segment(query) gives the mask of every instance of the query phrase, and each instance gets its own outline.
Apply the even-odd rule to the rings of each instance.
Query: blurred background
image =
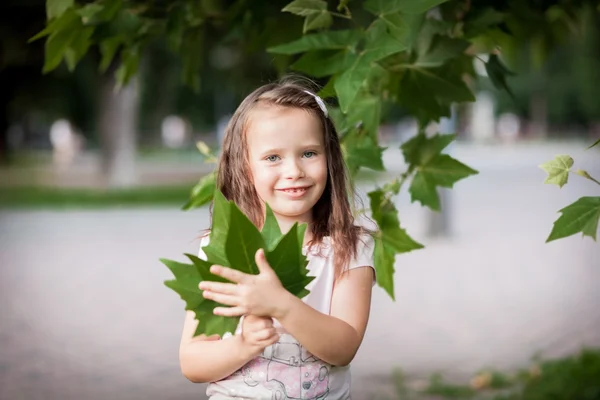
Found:
[[[44,75],[44,41],[26,42],[46,25],[46,9],[43,0],[4,1],[0,8],[2,47],[0,77],[0,399],[203,399],[206,385],[190,384],[179,372],[178,349],[184,313],[182,300],[162,284],[172,276],[158,258],[183,259],[183,253],[197,253],[200,233],[210,224],[207,207],[182,212],[193,185],[214,168],[195,147],[199,140],[218,150],[229,115],[249,91],[282,75],[282,65],[261,46],[243,48],[209,46],[197,73],[198,91],[181,82],[182,63],[160,43],[153,43],[140,61],[139,75],[118,93],[111,73],[99,74],[97,54],[89,53],[72,73],[63,65]],[[458,139],[448,150],[452,156],[480,172],[442,193],[443,214],[435,214],[411,202],[405,190],[395,199],[404,228],[427,248],[396,257],[395,302],[380,288],[375,288],[371,318],[364,343],[353,364],[353,392],[356,399],[418,398],[471,398],[503,395],[515,373],[538,379],[547,359],[563,360],[550,368],[553,384],[579,385],[579,378],[600,383],[600,246],[590,238],[577,235],[545,244],[559,210],[582,196],[598,196],[598,186],[575,175],[564,188],[543,184],[546,174],[537,166],[561,153],[573,156],[576,167],[600,177],[600,146],[585,150],[600,137],[600,104],[595,86],[600,80],[600,19],[593,9],[580,36],[565,37],[536,63],[527,47],[512,49],[509,67],[516,73],[507,80],[515,96],[494,89],[482,64],[474,63],[479,79],[471,84],[478,101],[455,107],[453,117],[430,129],[457,133]],[[417,124],[401,109],[393,109],[379,129],[387,172],[360,171],[356,190],[366,203],[366,192],[404,171],[405,164],[398,146],[417,132]],[[301,20],[279,15],[277,21],[289,26],[290,38],[301,31]],[[260,6],[277,16],[282,4]],[[597,385],[586,399],[600,399]],[[488,393],[478,392],[482,387],[495,389]]]

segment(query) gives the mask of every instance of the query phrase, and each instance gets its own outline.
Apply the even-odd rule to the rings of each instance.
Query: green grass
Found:
[[[54,209],[85,208],[89,209],[127,207],[156,206],[172,206],[180,209],[188,200],[194,183],[188,184],[145,187],[137,187],[125,189],[60,188],[55,188],[44,186],[20,186],[20,185],[0,187],[0,209]],[[358,174],[355,181],[357,183],[373,181],[389,180],[392,176],[387,176],[383,173],[367,170],[361,170]]]
[[[522,400],[600,400],[600,349],[586,349],[577,354],[565,358],[535,362],[530,368],[517,371],[511,374],[506,374],[495,371],[483,371],[476,376],[485,377],[481,385],[473,386],[467,383],[458,384],[446,382],[440,374],[435,374],[430,377],[427,387],[419,390],[411,389],[410,385],[405,376],[399,371],[395,371],[392,376],[395,387],[395,399],[410,400]]]
[[[182,185],[178,186],[140,187],[129,189],[112,189],[108,190],[90,189],[74,189],[39,187],[18,187],[0,188],[0,208],[7,209],[26,209],[47,208],[54,209],[77,208],[106,208],[152,206],[172,206],[180,209],[188,199],[192,185]]]

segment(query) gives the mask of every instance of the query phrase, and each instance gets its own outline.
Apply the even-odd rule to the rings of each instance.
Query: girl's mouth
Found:
[[[287,194],[292,197],[299,197],[305,194],[309,188],[310,187],[300,187],[296,188],[292,188],[280,189],[278,190]]]

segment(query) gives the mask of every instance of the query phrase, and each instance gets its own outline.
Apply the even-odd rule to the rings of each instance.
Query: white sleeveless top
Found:
[[[351,375],[349,366],[339,367],[328,364],[312,355],[275,320],[274,324],[280,334],[280,341],[266,348],[263,353],[223,380],[210,383],[206,393],[211,400],[240,399],[269,399],[336,400],[349,399]],[[329,315],[330,311],[334,280],[333,250],[329,238],[325,237],[320,248],[316,247],[307,254],[307,248],[302,249],[308,260],[309,275],[316,278],[306,287],[311,292],[301,300],[322,313]],[[366,234],[358,243],[357,257],[350,262],[349,269],[364,267],[373,267],[374,240]],[[208,236],[203,238],[200,245],[199,258],[207,259],[201,248],[208,245]],[[241,322],[234,334],[240,334]],[[226,340],[231,335],[226,334],[222,339]]]

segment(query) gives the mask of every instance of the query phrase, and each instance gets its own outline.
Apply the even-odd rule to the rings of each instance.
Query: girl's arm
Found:
[[[251,360],[255,356],[243,343],[240,334],[221,341],[216,337],[209,337],[203,336],[193,337],[198,323],[194,318],[194,312],[187,311],[180,346],[179,355],[181,371],[186,378],[195,383],[213,382],[227,377]]]
[[[299,299],[283,288],[277,276],[267,262],[263,250],[258,250],[255,257],[260,274],[251,275],[226,267],[215,265],[211,266],[211,273],[222,277],[234,283],[210,282],[206,281],[200,282],[200,288],[203,292],[204,297],[232,307],[218,307],[213,310],[216,315],[237,316],[248,314],[260,316],[271,316],[279,320],[286,330],[315,356],[330,364],[341,366],[349,364],[354,357],[363,339],[369,315],[373,278],[373,270],[370,266],[371,260],[359,267],[351,269],[336,280],[333,292],[330,315],[326,315],[305,304]]]
[[[311,353],[327,363],[338,366],[345,366],[351,362],[359,348],[364,336],[369,316],[373,277],[373,271],[371,267],[361,267],[350,270],[336,281],[332,297],[331,314],[327,315],[316,310],[288,292],[282,295],[281,306],[274,315],[288,332],[293,336]]]

